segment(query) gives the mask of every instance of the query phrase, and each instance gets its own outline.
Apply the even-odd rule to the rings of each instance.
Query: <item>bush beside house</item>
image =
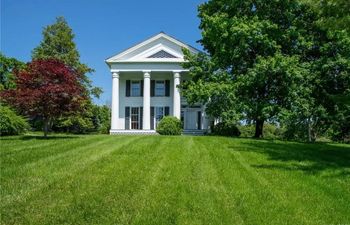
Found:
[[[178,118],[171,116],[165,116],[159,123],[156,130],[157,132],[158,133],[162,135],[181,135],[182,131],[182,126],[181,122]]]

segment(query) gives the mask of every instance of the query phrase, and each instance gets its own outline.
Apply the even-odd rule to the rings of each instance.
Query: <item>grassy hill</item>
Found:
[[[80,136],[68,136],[55,136],[47,140],[33,136],[5,137],[0,139],[1,166],[1,224],[231,224],[350,224],[350,146],[331,144],[307,144],[291,142],[238,139],[219,137],[182,136],[176,137],[154,136],[106,136],[102,135]]]

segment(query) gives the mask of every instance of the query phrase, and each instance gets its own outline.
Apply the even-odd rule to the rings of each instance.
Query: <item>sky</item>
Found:
[[[81,57],[81,62],[86,64],[91,68],[95,69],[94,73],[89,76],[95,86],[101,87],[104,92],[99,99],[93,99],[98,104],[108,104],[111,100],[111,74],[104,60],[109,57],[162,31],[198,49],[203,48],[196,42],[201,39],[197,7],[205,0],[0,0],[1,24],[1,52],[10,57],[26,62],[31,61],[31,51],[42,41],[42,31],[44,27],[55,22],[55,17],[64,16],[75,35],[75,42]]]

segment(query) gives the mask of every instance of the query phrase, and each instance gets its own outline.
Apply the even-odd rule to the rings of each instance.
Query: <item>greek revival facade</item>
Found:
[[[209,125],[209,120],[205,114],[204,106],[199,104],[191,105],[187,104],[186,99],[182,97],[178,85],[184,80],[189,79],[187,70],[183,69],[184,56],[182,52],[182,48],[186,48],[193,53],[198,53],[198,50],[162,32],[118,54],[107,59],[106,61],[112,75],[112,102],[111,127],[110,134],[152,134],[156,133],[156,128],[160,120],[165,116],[170,115],[181,119],[183,126],[185,132],[203,132],[207,130]]]

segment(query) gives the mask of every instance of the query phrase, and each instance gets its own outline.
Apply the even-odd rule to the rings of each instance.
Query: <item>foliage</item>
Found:
[[[110,108],[106,105],[101,105],[103,106],[95,106],[95,112],[94,114],[96,119],[94,120],[95,126],[95,127],[99,133],[105,134],[109,134],[111,123],[111,112]]]
[[[345,120],[349,114],[348,110],[350,84],[349,86],[350,40],[348,34],[344,31],[332,30],[320,25],[320,21],[327,16],[303,1],[274,0],[270,1],[237,0],[231,1],[211,0],[199,6],[199,16],[201,20],[202,37],[200,41],[209,55],[202,53],[191,55],[189,51],[184,50],[186,61],[183,66],[189,69],[191,80],[184,82],[181,87],[184,95],[190,103],[199,102],[207,104],[207,114],[216,118],[238,122],[242,120],[254,121],[255,127],[255,137],[263,137],[263,126],[266,121],[274,122],[278,121],[287,125],[295,121],[301,124],[307,124],[306,132],[309,140],[315,140],[320,133],[324,133],[328,128],[338,123],[337,129],[343,133],[349,130]],[[348,99],[344,101],[335,101],[336,98]]]
[[[157,133],[158,133],[162,135],[181,135],[182,131],[182,126],[181,122],[178,118],[171,116],[166,116],[162,118],[158,125],[156,129]]]
[[[3,90],[11,89],[15,88],[15,82],[14,71],[17,70],[23,69],[25,65],[24,63],[14,58],[10,58],[5,56],[5,55],[0,52],[0,91]]]
[[[264,126],[263,135],[265,139],[283,139],[285,130],[282,128],[271,123],[265,123]],[[253,125],[241,125],[237,127],[241,133],[240,137],[253,137],[255,133],[255,126]]]
[[[78,78],[85,91],[89,94],[86,95],[93,95],[98,98],[102,92],[101,88],[93,87],[91,81],[86,74],[95,71],[87,66],[87,65],[80,62],[80,56],[78,51],[76,45],[73,40],[75,36],[72,30],[66,21],[63,17],[57,17],[55,23],[44,28],[43,33],[43,39],[40,44],[32,52],[32,59],[49,59],[54,58],[59,60],[63,62],[67,65],[71,67],[79,74]]]
[[[101,106],[91,104],[91,103],[87,102],[87,104],[83,105],[80,109],[80,113],[77,115],[62,117],[55,121],[53,129],[54,131],[75,133],[78,134],[83,134],[93,132],[108,134],[110,129],[110,111],[109,107],[105,105]]]
[[[213,134],[223,136],[240,136],[241,132],[240,131],[235,124],[227,122],[220,122],[215,125],[214,124],[213,130]]]
[[[306,4],[307,3],[317,11],[319,15],[319,18],[317,22],[320,26],[324,27],[327,29],[331,29],[332,31],[345,30],[350,34],[350,1],[346,0],[326,0],[328,1],[320,0],[305,0]]]
[[[11,135],[16,135],[24,133],[28,128],[29,130],[29,125],[25,119],[19,115],[17,115],[15,111],[8,107],[0,104],[0,136]]]
[[[27,64],[26,68],[16,73],[16,90],[10,90],[4,91],[1,95],[2,99],[18,109],[21,112],[29,116],[38,116],[44,119],[44,134],[47,135],[48,127],[51,121],[54,119],[64,115],[72,114],[78,111],[83,101],[86,101],[87,97],[83,95],[83,89],[79,83],[77,77],[80,75],[76,71],[57,60],[51,59],[45,60],[37,60]]]

